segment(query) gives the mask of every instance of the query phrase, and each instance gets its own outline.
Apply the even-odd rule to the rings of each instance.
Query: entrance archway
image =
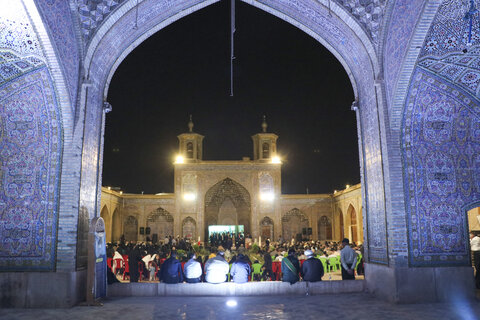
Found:
[[[352,109],[356,111],[361,153],[360,160],[363,180],[368,186],[364,201],[369,214],[365,217],[373,220],[367,226],[380,225],[366,235],[376,235],[370,240],[371,256],[376,262],[386,264],[388,259],[386,249],[385,198],[384,185],[387,180],[384,176],[384,167],[390,164],[383,157],[381,130],[385,128],[383,115],[387,113],[382,98],[383,83],[375,86],[375,81],[380,74],[379,62],[374,48],[375,46],[365,29],[345,14],[344,8],[334,1],[327,6],[319,2],[281,2],[273,1],[247,1],[252,5],[278,17],[301,29],[327,48],[342,64],[351,80],[355,98]],[[100,111],[107,94],[110,81],[117,67],[130,52],[149,36],[182,17],[217,1],[200,1],[170,2],[145,0],[136,7],[137,1],[127,0],[122,4],[124,9],[116,14],[106,17],[105,22],[90,37],[85,59],[86,78],[99,85],[89,89],[84,100],[88,116],[94,116],[86,122],[105,121]],[[97,128],[93,127],[86,131],[93,136],[100,134]],[[383,148],[394,148],[392,144],[385,144]],[[219,223],[215,220],[204,223],[205,227],[210,223]],[[334,223],[336,231],[339,224]]]
[[[348,237],[351,242],[355,242],[355,244],[358,240],[357,216],[354,206],[350,204],[347,210],[346,221],[346,228],[345,233],[346,237]]]
[[[299,240],[307,234],[303,231],[309,227],[309,222],[307,217],[302,211],[297,208],[294,208],[285,213],[285,214],[282,218],[282,234],[286,242],[287,241],[291,241],[292,239]]]
[[[264,217],[260,223],[260,234],[263,240],[267,240],[268,239],[273,240],[274,238],[274,223],[272,219],[268,217]]]
[[[195,240],[197,235],[196,232],[196,222],[192,217],[188,217],[184,219],[182,223],[182,234],[183,238],[192,239],[190,240]]]
[[[126,241],[131,241],[136,242],[138,239],[138,221],[136,217],[132,216],[129,216],[125,218],[124,225],[124,236]]]
[[[123,227],[122,218],[119,209],[116,208],[113,213],[112,216],[112,241],[120,241],[121,237],[123,233]]]
[[[468,221],[469,231],[473,231],[478,232],[480,233],[480,206],[471,209],[467,211]]]
[[[112,222],[111,217],[109,213],[109,211],[106,205],[102,208],[100,216],[103,218],[105,225],[106,238],[106,242],[111,242],[112,240],[112,232],[111,234],[112,228]]]
[[[150,213],[147,218],[147,227],[150,228],[150,238],[155,242],[162,240],[169,236],[175,237],[174,230],[174,219],[172,215],[166,210],[162,208],[158,208]]]
[[[246,234],[251,232],[250,225],[251,227],[251,200],[249,192],[242,185],[229,178],[225,178],[225,179],[217,183],[206,192],[205,199],[205,234],[208,235],[208,225],[243,225]]]

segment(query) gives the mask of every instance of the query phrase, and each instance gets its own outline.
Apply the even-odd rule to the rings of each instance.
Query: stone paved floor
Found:
[[[471,320],[480,319],[480,300],[468,302],[460,302],[449,304],[433,304],[395,305],[380,301],[367,294],[351,294],[307,296],[244,297],[229,298],[225,297],[138,297],[107,299],[102,307],[83,307],[79,306],[69,309],[42,310],[38,309],[6,309],[0,310],[0,319],[18,320],[29,319],[41,320],[60,319],[64,320],[87,319],[98,320],[102,319],[127,320],[137,319],[141,320],[158,319],[225,319],[229,320],[240,319],[320,319],[351,320],[366,319],[370,320],[379,319],[420,319],[424,320],[433,319]],[[231,299],[237,301],[238,305],[234,307],[227,306],[226,302]]]

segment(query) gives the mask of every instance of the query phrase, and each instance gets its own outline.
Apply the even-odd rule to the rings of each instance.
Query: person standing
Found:
[[[139,263],[141,260],[141,255],[139,247],[136,244],[134,247],[132,244],[128,253],[129,272],[130,282],[138,282],[139,278]]]
[[[342,241],[343,248],[340,252],[341,266],[342,280],[355,280],[355,276],[354,271],[356,265],[357,259],[357,255],[355,251],[350,247],[349,243],[349,239],[345,238]]]
[[[473,254],[473,261],[475,268],[475,284],[477,289],[480,289],[480,238],[478,234],[470,233],[470,244],[471,250]]]
[[[305,260],[301,268],[301,274],[304,281],[313,282],[321,281],[324,274],[323,264],[320,260],[314,257],[312,250],[305,250],[304,254],[308,260]]]
[[[286,258],[282,259],[281,267],[282,275],[283,273],[282,280],[284,282],[288,282],[291,284],[295,283],[299,281],[299,270],[300,268],[298,259],[295,256],[295,249],[291,248],[288,252],[288,256]]]

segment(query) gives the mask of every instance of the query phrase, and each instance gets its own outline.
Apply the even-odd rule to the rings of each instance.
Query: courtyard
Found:
[[[274,296],[252,297],[148,297],[108,298],[103,301],[103,306],[95,307],[76,306],[70,309],[0,309],[0,319],[16,319],[20,320],[33,319],[37,320],[64,319],[137,319],[141,320],[158,319],[347,319],[370,319],[420,319],[424,320],[433,319],[472,320],[480,318],[480,304],[477,297],[477,301],[464,301],[460,300],[447,304],[391,304],[377,299],[366,293],[357,293],[353,294],[304,296]]]

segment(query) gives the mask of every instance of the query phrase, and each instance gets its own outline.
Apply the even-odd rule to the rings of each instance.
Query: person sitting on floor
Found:
[[[229,265],[225,259],[223,251],[219,251],[215,257],[208,259],[205,265],[205,270],[206,274],[205,278],[206,282],[211,283],[219,283],[226,282],[229,271]]]
[[[197,283],[201,282],[202,278],[202,267],[200,263],[196,260],[196,256],[195,253],[189,253],[188,256],[189,260],[185,263],[184,267],[184,271],[185,279],[187,283]]]
[[[180,261],[176,259],[177,255],[176,251],[171,251],[171,256],[163,264],[161,268],[161,280],[165,283],[172,284],[179,283],[183,282],[183,273]]]
[[[248,282],[248,278],[251,272],[251,268],[243,254],[239,254],[236,259],[233,263],[230,272],[233,282],[238,283],[244,283]]]
[[[305,250],[304,255],[308,258],[304,262],[301,268],[301,274],[304,281],[314,282],[321,281],[324,274],[324,270],[322,262],[318,259],[314,257],[312,250]]]

